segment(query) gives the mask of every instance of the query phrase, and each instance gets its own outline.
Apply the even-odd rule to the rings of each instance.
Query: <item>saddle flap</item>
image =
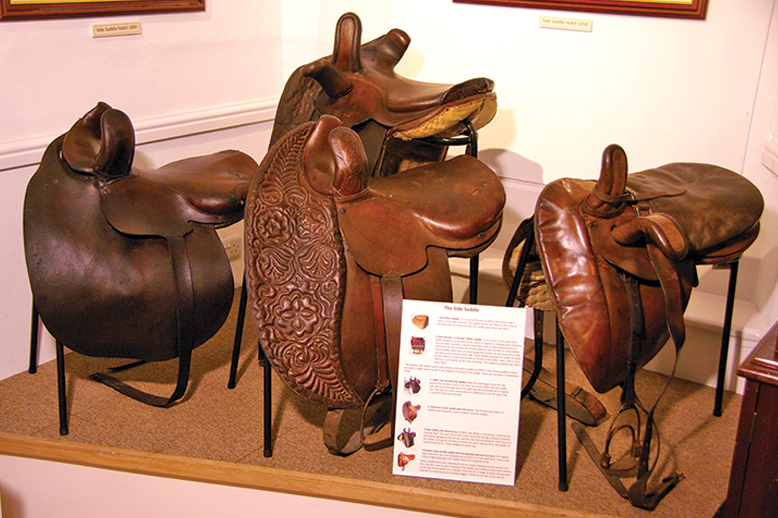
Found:
[[[341,231],[346,238],[346,243],[358,265],[368,272],[380,276],[399,276],[406,275],[422,270],[427,264],[426,248],[429,244],[429,231],[419,219],[410,211],[399,210],[398,206],[392,201],[380,196],[371,196],[355,204],[339,205],[338,217]]]
[[[159,236],[164,237],[183,236],[192,231],[191,221],[197,213],[174,191],[147,180],[140,176],[130,176],[106,183],[100,191],[100,204],[104,217],[113,228],[124,234],[134,236]]]
[[[250,179],[256,172],[256,162],[247,155],[237,151],[224,151],[215,154],[190,158],[171,163],[155,170],[133,170],[132,174],[106,182],[101,185],[101,206],[106,220],[118,231],[128,235],[169,237],[185,235],[191,231],[193,222],[219,227],[231,224],[242,219]]]

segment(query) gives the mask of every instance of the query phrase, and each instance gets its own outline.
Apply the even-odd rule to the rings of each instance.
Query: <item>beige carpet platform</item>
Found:
[[[70,414],[70,434],[62,438],[58,433],[55,362],[42,364],[36,374],[22,373],[0,382],[0,453],[29,456],[143,473],[274,490],[460,516],[530,516],[534,517],[599,516],[675,518],[710,518],[725,498],[741,396],[725,392],[723,417],[712,417],[714,389],[674,379],[660,404],[658,423],[662,448],[658,471],[664,476],[675,467],[687,477],[652,512],[636,509],[618,496],[595,467],[568,426],[567,447],[569,491],[558,491],[555,411],[527,399],[522,402],[520,424],[516,483],[511,487],[392,476],[392,450],[360,451],[349,457],[330,456],[322,442],[321,430],[325,409],[302,400],[273,378],[273,457],[264,458],[262,440],[262,373],[257,361],[257,344],[252,322],[247,320],[237,388],[229,391],[227,384],[236,313],[236,307],[221,332],[194,352],[189,390],[182,401],[167,410],[145,406],[89,379],[89,374],[123,362],[88,358],[71,352],[66,359]],[[122,373],[121,378],[163,395],[169,394],[175,381],[176,361],[145,365]],[[649,405],[665,385],[666,377],[641,370],[638,376],[638,395]],[[587,386],[578,367],[567,358],[568,380]],[[611,414],[618,408],[619,391],[599,396]],[[608,422],[589,431],[601,448]],[[554,356],[549,349],[544,362],[553,369]],[[22,351],[28,344],[16,344]]]

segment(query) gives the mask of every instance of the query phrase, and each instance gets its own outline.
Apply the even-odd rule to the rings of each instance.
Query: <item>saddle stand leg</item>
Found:
[[[263,453],[264,457],[272,457],[272,408],[271,367],[263,351],[260,343],[258,343],[258,362],[263,371],[263,418],[264,436]],[[228,389],[234,389],[237,384],[237,376],[247,304],[248,292],[246,286],[246,278],[244,273],[241,289],[236,326],[228,384]]]
[[[566,408],[565,389],[557,390],[557,416],[558,438],[558,453],[559,491],[568,491],[567,470],[566,424]],[[557,363],[556,367],[557,377],[557,387],[565,387],[565,370],[564,339],[560,328],[557,324],[556,341],[556,349]]]
[[[568,491],[566,449],[566,403],[564,390],[557,390],[558,450],[559,491]],[[543,328],[544,324],[543,312],[533,308],[534,324],[535,364],[527,385],[522,389],[521,398],[525,398],[531,391],[542,369]],[[506,302],[506,306],[511,307],[516,299],[521,280],[528,261],[534,238],[534,230],[530,224]],[[564,339],[558,324],[556,328],[557,358],[557,387],[565,387],[564,350]]]
[[[478,294],[479,268],[479,255],[474,255],[469,262],[469,304],[477,304]],[[469,119],[463,119],[463,123],[466,129],[465,133],[467,137],[467,144],[466,153],[475,158],[478,156],[477,131]]]
[[[737,281],[739,261],[735,261],[729,264],[730,271],[724,319],[722,330],[721,345],[716,388],[713,415],[719,418],[722,414],[722,404],[729,348],[730,342],[730,338]]]
[[[543,339],[544,314],[542,311],[533,309],[534,325],[534,366],[531,373],[530,378],[521,393],[520,398],[523,399],[530,393],[539,377],[542,369],[543,357]]]
[[[56,351],[57,383],[58,389],[58,403],[60,427],[59,431],[60,435],[68,435],[69,431],[66,389],[66,380],[64,360],[64,345],[57,339],[55,343]]]
[[[242,340],[247,302],[246,278],[244,274],[239,303],[239,310],[237,318],[232,357],[228,384],[228,389],[234,389],[237,382],[237,373]],[[261,347],[260,352],[261,355]]]
[[[39,327],[39,314],[33,301],[32,307],[31,324],[30,353],[28,372],[31,374],[37,373],[38,357]]]
[[[271,383],[272,375],[270,363],[264,353],[260,344],[258,344],[258,348],[261,366],[263,370],[263,419],[264,445],[263,456],[267,458],[272,457],[273,452],[272,445],[272,390]]]
[[[534,366],[531,376],[526,385],[522,390],[520,398],[523,399],[529,394],[538,378],[542,368],[543,327],[544,323],[543,312],[533,308],[534,326],[534,349],[535,353],[534,362]],[[516,299],[521,282],[522,277],[528,261],[534,240],[534,233],[530,225],[514,276],[506,302],[506,307],[512,307]],[[520,307],[524,307],[524,303],[520,301]]]

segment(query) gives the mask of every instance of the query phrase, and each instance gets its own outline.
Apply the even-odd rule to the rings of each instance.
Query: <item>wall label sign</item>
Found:
[[[593,21],[591,20],[567,18],[563,18],[554,16],[541,16],[539,26],[542,28],[548,28],[568,30],[587,32],[591,32],[593,27]]]
[[[142,31],[140,22],[127,22],[125,23],[106,24],[94,25],[92,27],[92,35],[94,38],[105,37],[131,35],[139,35]]]
[[[398,475],[506,485],[514,485],[522,376],[526,308],[516,308],[405,300],[403,305],[394,442],[393,474]]]

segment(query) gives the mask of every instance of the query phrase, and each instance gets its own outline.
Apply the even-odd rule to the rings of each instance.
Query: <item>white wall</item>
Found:
[[[0,24],[0,65],[5,72],[2,84],[0,143],[7,145],[12,142],[61,133],[99,99],[126,111],[137,120],[188,113],[221,106],[231,106],[277,96],[282,77],[281,56],[278,51],[281,40],[281,3],[236,0],[229,2],[206,2],[206,12],[38,21],[5,21]],[[142,25],[142,35],[101,38],[91,38],[92,24],[139,20]]]
[[[741,264],[726,388],[736,388],[735,369],[778,316],[778,266],[778,223],[775,203],[778,180],[761,162],[765,146],[778,127],[775,99],[778,95],[778,23],[774,0],[718,0],[710,3],[706,21],[640,17],[457,4],[444,0],[394,0],[394,25],[407,31],[412,37],[411,47],[397,71],[422,80],[453,82],[482,75],[495,79],[499,108],[497,118],[480,132],[480,156],[504,178],[512,204],[508,207],[507,222],[496,248],[505,244],[517,221],[530,215],[539,186],[562,177],[597,178],[602,150],[612,142],[624,146],[633,172],[675,161],[692,161],[718,164],[745,175],[763,191],[768,205],[762,220],[762,233]],[[686,318],[690,328],[679,371],[683,378],[715,385],[721,324],[728,276],[724,273],[701,268],[701,286],[694,294]],[[539,28],[541,14],[593,21],[591,33]],[[649,368],[667,373],[672,367],[672,348],[668,348]],[[492,261],[492,272],[499,272],[499,261]]]

